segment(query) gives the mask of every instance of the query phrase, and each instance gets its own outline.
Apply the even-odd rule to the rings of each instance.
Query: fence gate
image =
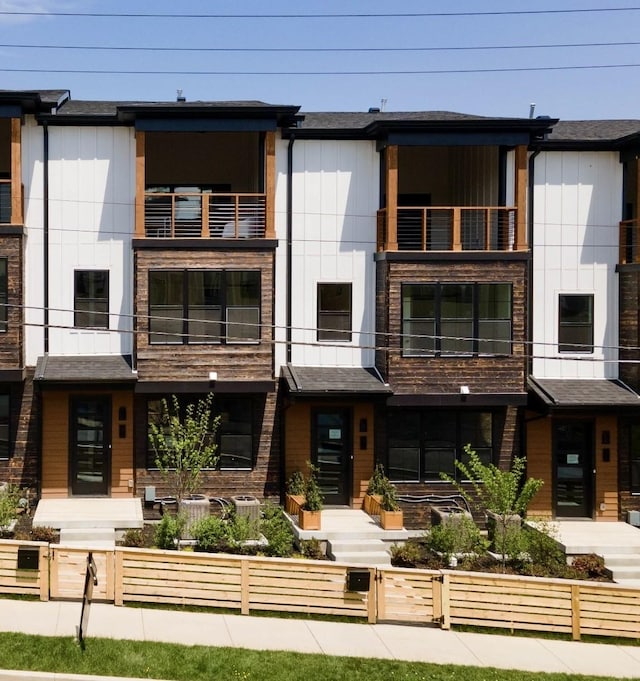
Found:
[[[50,576],[50,598],[58,599],[82,600],[87,561],[87,556],[91,551],[96,566],[98,583],[93,589],[93,600],[114,602],[114,554],[113,550],[88,549],[59,546],[51,544]]]

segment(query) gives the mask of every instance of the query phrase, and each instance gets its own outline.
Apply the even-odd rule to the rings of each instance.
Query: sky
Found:
[[[277,0],[89,0],[0,0],[0,89],[69,89],[73,100],[173,101],[179,88],[187,100],[260,100],[277,104],[299,105],[303,111],[365,111],[371,106],[390,111],[437,110],[492,116],[528,117],[533,102],[536,114],[566,119],[640,118],[640,0],[395,0],[306,0],[296,3]],[[79,14],[161,14],[165,17],[83,16]],[[348,14],[361,16],[274,16]],[[217,15],[193,17],[188,14]]]

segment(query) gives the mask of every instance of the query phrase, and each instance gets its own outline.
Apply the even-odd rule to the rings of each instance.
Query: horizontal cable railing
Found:
[[[403,207],[397,207],[397,250],[402,251],[512,251],[519,247],[516,242],[517,207],[418,207]],[[378,215],[378,242],[380,250],[386,250],[389,237],[387,209],[382,209]]]
[[[635,264],[640,263],[640,219],[636,218],[620,222],[620,227],[619,242],[620,246],[619,261],[620,264]]]
[[[146,238],[264,238],[266,221],[266,195],[251,193],[236,194],[228,193],[201,193],[147,192],[145,197],[144,225]]]

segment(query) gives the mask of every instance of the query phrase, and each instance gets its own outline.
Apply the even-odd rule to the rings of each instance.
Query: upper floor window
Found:
[[[352,327],[351,313],[352,305],[352,287],[350,283],[318,283],[317,298],[317,316],[318,320],[317,341],[336,341],[347,342],[351,341]]]
[[[507,283],[412,283],[402,285],[402,340],[403,356],[429,356],[482,354],[486,355],[511,354],[512,318],[512,285]]]
[[[388,457],[387,468],[389,477],[396,481],[440,481],[442,472],[455,479],[460,479],[461,474],[456,465],[456,461],[468,462],[468,457],[465,452],[465,445],[469,444],[484,464],[492,463],[494,456],[493,429],[493,414],[489,411],[462,411],[433,409],[416,411],[405,410],[389,412],[388,421]]]
[[[8,393],[0,393],[0,460],[9,458],[10,454],[10,399]]]
[[[0,258],[0,332],[6,332],[8,329],[8,284],[7,267],[8,263],[7,258]]]
[[[260,271],[223,270],[151,270],[149,274],[149,339],[152,344],[199,344],[224,343],[229,344],[258,343],[260,339]]]
[[[82,328],[109,328],[109,272],[104,270],[76,270],[74,274],[75,278],[74,287],[74,326]]]
[[[559,303],[558,351],[562,353],[593,353],[594,345],[593,306],[594,298],[593,294],[559,294]]]

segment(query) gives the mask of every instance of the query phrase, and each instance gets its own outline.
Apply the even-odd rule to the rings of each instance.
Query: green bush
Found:
[[[185,517],[180,513],[175,516],[165,513],[162,518],[156,529],[154,537],[154,541],[157,547],[161,549],[176,549],[186,523]]]
[[[128,529],[124,534],[122,540],[122,545],[126,547],[139,548],[143,548],[145,545],[145,538],[142,530],[138,529]]]
[[[202,551],[213,552],[229,552],[236,542],[233,538],[231,530],[231,523],[215,516],[208,516],[197,521],[191,528],[191,533],[197,543],[197,549]]]
[[[238,543],[240,542],[260,539],[260,520],[253,520],[249,517],[245,515],[239,515],[233,512],[228,520],[228,528],[230,539],[234,542]]]
[[[313,560],[321,560],[325,558],[320,541],[316,538],[312,538],[307,540],[301,540],[300,545],[300,550],[303,557]]]
[[[303,474],[301,471],[295,471],[288,480],[286,484],[287,493],[291,495],[295,495],[300,496],[304,495],[305,491],[305,482]]]
[[[608,579],[609,575],[602,557],[593,553],[575,557],[571,563],[571,567],[578,572],[590,579]]]
[[[17,510],[19,505],[21,494],[20,490],[17,486],[9,485],[1,490],[0,491],[0,528],[8,526],[11,522],[17,518]]]
[[[285,515],[282,508],[278,506],[270,504],[265,504],[263,511],[263,517],[260,526],[261,532],[268,541],[268,546],[264,547],[264,554],[276,557],[288,557],[292,555],[294,544],[294,536],[292,528]]]
[[[417,543],[412,541],[409,541],[403,544],[393,544],[391,547],[391,561],[393,566],[413,568],[418,566],[422,562],[423,556],[423,551]]]
[[[432,526],[430,531],[424,542],[429,550],[442,554],[448,558],[455,554],[470,554],[485,553],[488,543],[481,534],[479,529],[471,518],[462,514],[452,522],[447,522]]]

